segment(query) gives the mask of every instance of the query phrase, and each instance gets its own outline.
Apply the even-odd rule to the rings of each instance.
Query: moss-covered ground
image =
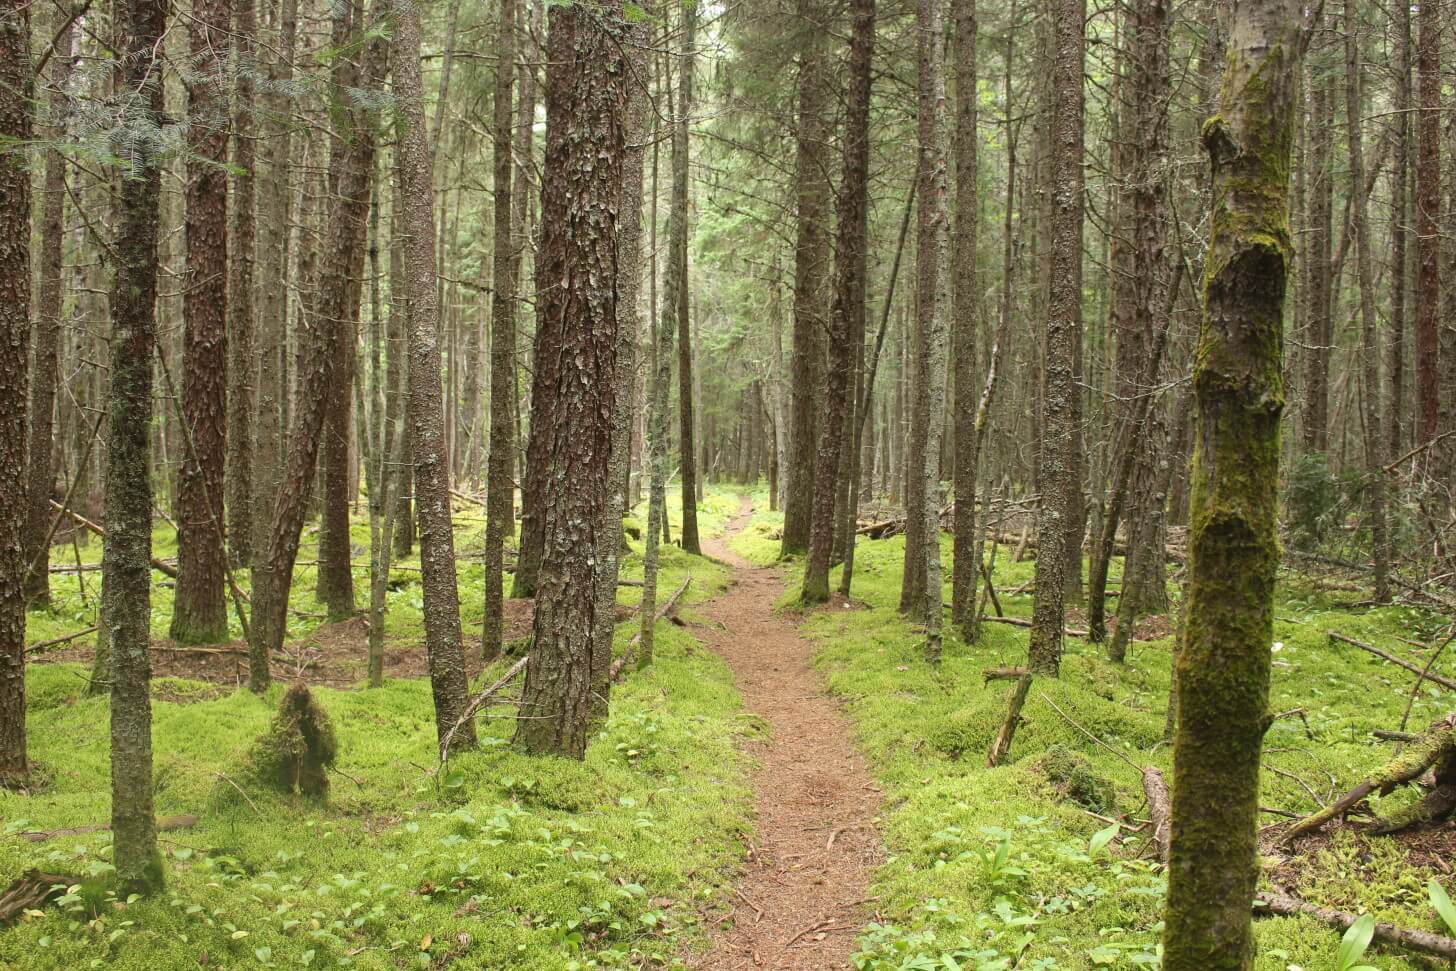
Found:
[[[110,834],[94,832],[30,842],[18,834],[103,823],[109,818],[108,700],[84,696],[86,670],[75,664],[32,664],[28,671],[30,743],[44,783],[31,795],[0,793],[0,884],[33,867],[82,877],[76,891],[0,933],[0,966],[8,969],[266,967],[559,969],[669,965],[698,932],[698,904],[722,880],[748,822],[745,766],[735,742],[751,728],[724,664],[698,646],[689,629],[662,621],[654,666],[632,674],[614,691],[610,719],[584,762],[520,757],[509,746],[512,711],[497,707],[481,722],[482,746],[438,770],[429,683],[394,679],[380,689],[315,689],[337,732],[341,754],[327,803],[272,793],[254,776],[247,752],[275,711],[283,685],[265,697],[178,678],[159,686],[153,712],[157,815],[196,815],[196,826],[162,833],[167,885],[150,900],[117,900],[106,891]],[[87,573],[85,593],[74,576],[53,577],[54,606],[30,614],[32,644],[92,624],[97,575]],[[728,580],[724,567],[665,547],[662,586],[670,592],[692,573],[686,604],[710,596]],[[417,575],[401,573],[401,589],[391,592],[388,638],[393,645],[422,638]],[[467,643],[481,616],[481,567],[462,559],[460,585]],[[708,535],[738,508],[737,495],[714,494],[701,506],[700,527]],[[457,540],[465,557],[481,544],[478,512],[462,505]],[[316,614],[311,569],[302,568],[294,588],[293,607]],[[170,620],[171,588],[154,587],[154,633],[163,638]],[[320,621],[295,616],[290,638],[306,638]],[[169,528],[157,530],[157,556],[175,552]],[[640,543],[635,543],[623,575],[641,576]],[[355,549],[367,546],[367,524],[355,523]],[[620,650],[636,627],[627,621],[617,631]],[[622,602],[635,605],[640,589],[622,588]],[[95,542],[81,554],[99,559]],[[311,541],[299,559],[314,559]]]
[[[974,647],[950,638],[939,669],[923,661],[921,634],[897,612],[904,546],[899,539],[859,542],[853,602],[806,614],[803,628],[822,642],[817,657],[830,690],[841,699],[886,794],[882,829],[888,852],[875,887],[882,921],[864,930],[857,959],[860,969],[1059,969],[1156,967],[1166,880],[1137,833],[1109,843],[1108,820],[1146,818],[1137,765],[1171,766],[1171,746],[1163,741],[1172,636],[1134,642],[1126,666],[1109,663],[1100,646],[1069,638],[1060,680],[1038,679],[1030,694],[1008,764],[987,770],[986,755],[1005,708],[1006,682],[984,683],[982,669],[1025,662],[1027,630],[990,623]],[[1335,629],[1423,663],[1427,656],[1400,639],[1430,642],[1440,620],[1411,607],[1351,608],[1338,604],[1367,598],[1360,592],[1320,592],[1300,577],[1288,576],[1278,589],[1272,708],[1305,708],[1309,727],[1296,717],[1281,719],[1269,731],[1262,806],[1303,815],[1352,785],[1393,753],[1371,730],[1398,726],[1415,677],[1360,651],[1327,643],[1325,631]],[[1416,928],[1443,929],[1427,898],[1427,880],[1434,875],[1456,889],[1440,862],[1407,853],[1403,842],[1344,831],[1304,845],[1298,856],[1265,859],[1271,875],[1309,900]],[[1338,934],[1304,918],[1258,921],[1258,971],[1337,971]],[[1008,616],[1030,617],[1032,597],[1009,593],[1032,578],[1032,562],[1012,562],[1009,547],[997,553],[994,579]],[[733,544],[740,555],[762,564],[777,557],[780,516],[762,511]],[[1453,709],[1452,698],[1429,686],[1417,695],[1409,724],[1418,729]],[[1378,946],[1365,959],[1383,971],[1405,971],[1421,966]],[[800,570],[791,563],[783,605],[791,610]],[[1375,800],[1375,811],[1386,814],[1411,796]],[[1449,657],[1435,669],[1456,674],[1456,658]]]

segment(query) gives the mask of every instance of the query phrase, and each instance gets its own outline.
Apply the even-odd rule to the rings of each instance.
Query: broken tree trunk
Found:
[[[1006,715],[989,752],[987,762],[988,767],[996,767],[1009,752],[1017,728],[1021,720],[1021,712],[1033,681],[1033,676],[1029,673],[1021,674],[1008,698],[1008,705]]]
[[[1142,771],[1142,784],[1148,803],[1153,841],[1157,848],[1160,859],[1166,861],[1169,853],[1171,829],[1171,799],[1165,778],[1157,768],[1145,767]]]

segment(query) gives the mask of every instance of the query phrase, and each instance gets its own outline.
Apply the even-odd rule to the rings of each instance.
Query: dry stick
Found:
[[[1070,717],[1043,692],[1039,692],[1040,697],[1050,705],[1063,719],[1096,744],[1110,752],[1120,759],[1140,775],[1143,773],[1144,769],[1133,762],[1125,754],[1093,734]]]
[[[1430,671],[1436,661],[1456,637],[1456,625],[1453,625],[1451,632],[1436,650],[1427,663],[1416,683],[1412,688],[1400,725],[1400,731],[1405,732],[1416,699],[1421,685],[1430,678]]]
[[[449,746],[458,730],[482,708],[497,692],[508,684],[526,668],[530,657],[529,653],[521,657],[495,682],[476,695],[456,722],[445,735],[440,744],[440,759],[442,764],[448,760]]]
[[[1456,691],[1456,681],[1429,671],[1429,665],[1424,669],[1371,645],[1332,631],[1327,631],[1328,640],[1350,644],[1420,676],[1424,679],[1440,685],[1452,691]]]
[[[1004,624],[1018,627],[1029,628],[1033,626],[1032,621],[1021,618],[1011,617],[984,617],[983,621]],[[1084,638],[1088,636],[1088,631],[1069,628],[1064,628],[1064,636]]]
[[[1456,433],[1456,429],[1450,429],[1413,448],[1395,460],[1382,467],[1383,472],[1390,472],[1410,459]]]
[[[50,648],[69,642],[97,631],[98,627],[93,625],[80,631],[35,644],[26,649],[26,654],[41,653]]]
[[[1346,930],[1359,919],[1359,915],[1318,906],[1288,895],[1261,892],[1255,899],[1254,904],[1257,911],[1280,916],[1308,915],[1338,930]],[[1376,939],[1456,961],[1456,940],[1424,931],[1402,928],[1386,923],[1376,923],[1374,933]]]
[[[50,500],[50,505],[55,509],[69,516],[78,524],[90,532],[104,540],[106,536],[104,528],[54,500]],[[177,568],[155,557],[150,557],[150,564],[152,568],[173,579],[177,578]]]
[[[983,678],[986,683],[999,680],[1018,680],[1029,673],[1025,667],[999,667],[982,670]]]
[[[627,648],[621,657],[614,660],[609,670],[609,680],[615,682],[635,654],[635,650],[641,639],[640,629],[631,639]],[[676,606],[678,601],[687,589],[692,579],[690,574],[683,583],[663,605],[657,611],[653,620],[654,624],[669,614]]]

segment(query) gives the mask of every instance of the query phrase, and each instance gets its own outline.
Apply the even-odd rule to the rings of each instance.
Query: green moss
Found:
[[[1059,798],[1068,799],[1085,808],[1101,814],[1111,813],[1116,807],[1116,788],[1110,781],[1101,775],[1086,757],[1062,745],[1054,745],[1040,756],[1030,767],[1046,779]]]

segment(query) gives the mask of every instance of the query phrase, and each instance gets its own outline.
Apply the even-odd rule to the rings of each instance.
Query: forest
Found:
[[[274,968],[785,971],[1422,971],[1456,966],[1456,1],[1305,0],[0,0],[0,969]]]

